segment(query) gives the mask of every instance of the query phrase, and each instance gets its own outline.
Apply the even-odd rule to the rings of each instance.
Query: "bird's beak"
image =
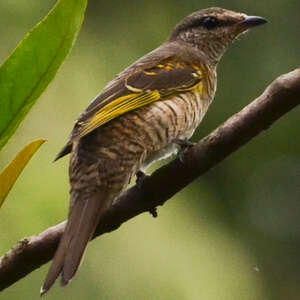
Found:
[[[267,23],[267,20],[264,18],[257,16],[246,16],[244,19],[237,24],[238,30],[241,32],[243,32],[253,27],[255,27]]]

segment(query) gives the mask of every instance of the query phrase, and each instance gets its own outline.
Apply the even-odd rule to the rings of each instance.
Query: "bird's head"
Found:
[[[213,62],[217,63],[227,48],[238,36],[252,28],[266,23],[267,22],[264,18],[256,16],[249,16],[243,13],[240,13],[220,8],[214,7],[197,11],[183,19],[175,28],[171,34],[170,41],[182,42],[198,48],[202,55],[203,55],[213,63]]]

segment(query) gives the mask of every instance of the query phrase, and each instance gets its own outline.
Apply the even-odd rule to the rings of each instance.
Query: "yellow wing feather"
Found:
[[[127,112],[138,108],[159,100],[161,97],[159,91],[156,90],[152,91],[147,91],[139,93],[133,93],[118,98],[113,101],[105,106],[96,113],[86,124],[83,128],[81,132],[80,137],[82,137],[86,135],[98,127],[103,125],[113,119]]]

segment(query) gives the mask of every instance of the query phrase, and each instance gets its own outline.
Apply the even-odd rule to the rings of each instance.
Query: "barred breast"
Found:
[[[135,175],[138,170],[144,170],[157,160],[170,156],[178,150],[178,145],[174,143],[174,139],[186,139],[190,138],[206,113],[214,95],[214,87],[210,88],[210,93],[205,92],[208,89],[203,89],[203,85],[201,82],[197,87],[192,90],[180,93],[176,95],[129,112],[119,117],[96,129],[84,138],[80,140],[77,153],[73,153],[73,161],[70,172],[71,181],[76,182],[84,178],[85,183],[91,185],[91,180],[85,180],[90,177],[97,176],[98,183],[104,182],[108,185],[119,190],[121,185],[125,188],[131,177]],[[87,170],[94,169],[88,173],[82,176],[83,169]],[[116,189],[116,193],[121,191]],[[80,157],[79,161],[76,157]]]
[[[151,120],[152,126],[145,127],[144,130],[153,131],[154,138],[152,142],[155,147],[147,156],[140,167],[143,171],[155,161],[166,158],[178,151],[179,147],[173,140],[179,139],[183,140],[191,137],[206,113],[210,103],[211,103],[211,98],[203,98],[198,88],[192,91],[179,94],[175,97],[162,101],[156,103],[151,106],[145,108],[140,112],[145,119]]]

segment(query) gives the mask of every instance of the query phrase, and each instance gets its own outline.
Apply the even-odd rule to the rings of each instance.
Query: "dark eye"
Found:
[[[209,30],[212,29],[216,28],[220,23],[218,19],[214,17],[204,17],[202,20],[202,26]]]

